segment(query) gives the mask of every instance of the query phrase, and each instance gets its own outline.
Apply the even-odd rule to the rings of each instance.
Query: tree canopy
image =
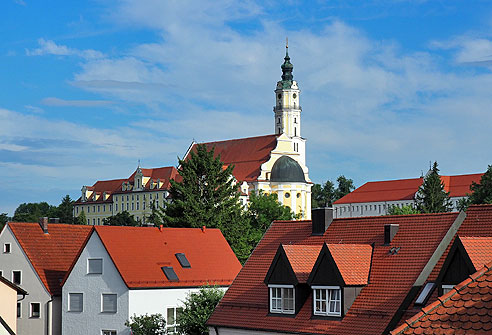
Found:
[[[217,287],[203,287],[197,292],[192,292],[188,294],[184,302],[184,308],[182,312],[178,317],[179,331],[181,333],[189,335],[198,335],[209,334],[208,327],[206,326],[206,322],[225,293]]]
[[[10,219],[7,215],[7,213],[0,213],[0,232],[6,224],[10,221]]]
[[[418,214],[420,213],[416,208],[410,205],[400,207],[395,205],[391,206],[389,206],[388,213],[388,215],[401,215]]]
[[[335,190],[334,183],[328,179],[325,183],[319,184],[314,184],[311,190],[311,196],[312,208],[327,207],[332,207],[333,203],[347,194],[353,191],[355,188],[353,184],[353,180],[347,178],[343,175],[340,175],[337,179],[337,187]]]
[[[117,226],[137,226],[141,225],[135,220],[133,215],[131,215],[128,211],[124,211],[118,213],[114,215],[103,219],[103,223],[104,225]]]
[[[73,216],[73,205],[74,201],[67,195],[61,199],[61,203],[57,206],[50,205],[46,202],[32,203],[24,203],[19,205],[15,211],[11,221],[22,222],[38,222],[41,217],[58,218],[60,219],[60,223],[65,223],[70,224],[77,223]]]
[[[132,335],[162,335],[166,334],[166,321],[162,314],[147,314],[139,316],[135,315],[125,322],[125,326],[130,327]]]
[[[444,188],[444,184],[440,178],[438,166],[437,162],[434,162],[432,169],[425,175],[423,182],[416,195],[415,201],[417,210],[422,213],[435,213],[448,212],[452,210],[452,204],[449,196],[449,192],[446,192]]]
[[[469,189],[473,192],[469,196],[470,204],[488,204],[492,203],[492,165],[489,165],[486,171],[481,178],[480,183],[473,182]]]

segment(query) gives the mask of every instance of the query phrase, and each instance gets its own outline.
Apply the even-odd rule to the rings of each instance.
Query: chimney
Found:
[[[39,220],[39,222],[40,226],[45,234],[48,234],[48,217],[41,217]]]
[[[201,229],[204,234],[206,230],[206,226],[205,225],[201,227],[203,228]]]
[[[384,227],[384,245],[389,245],[393,239],[397,232],[399,228],[399,225],[397,224],[386,224]]]
[[[316,208],[312,210],[312,235],[323,235],[333,221],[333,208],[329,208],[325,207],[326,208]]]
[[[159,227],[159,231],[162,232],[163,229],[163,225],[160,225]]]

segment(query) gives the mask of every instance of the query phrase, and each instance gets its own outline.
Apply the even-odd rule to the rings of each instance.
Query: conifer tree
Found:
[[[192,151],[188,159],[184,160],[179,159],[179,171],[182,181],[171,180],[170,194],[172,201],[161,210],[164,225],[171,227],[202,227],[219,228],[240,260],[245,260],[249,255],[250,248],[248,243],[249,225],[243,214],[239,199],[239,192],[232,175],[234,166],[226,166],[220,161],[220,156],[214,157],[214,149],[208,151],[205,145],[196,145],[196,151]]]
[[[444,185],[439,174],[438,164],[435,161],[432,168],[424,178],[423,183],[417,192],[415,201],[417,210],[422,213],[438,213],[451,211],[452,207],[451,201],[449,197],[449,192],[445,192]]]
[[[492,203],[492,165],[489,165],[487,170],[481,178],[480,183],[473,182],[470,188],[472,192],[469,198],[471,204],[488,204]]]

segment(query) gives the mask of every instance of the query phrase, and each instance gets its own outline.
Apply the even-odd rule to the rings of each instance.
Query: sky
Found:
[[[92,185],[96,180],[127,178],[139,164],[146,168],[176,165],[193,140],[200,142],[264,135],[274,133],[274,86],[280,78],[287,36],[294,77],[301,89],[302,123],[301,135],[307,139],[307,163],[311,180],[317,183],[335,179],[343,174],[359,186],[369,181],[420,177],[429,167],[429,162],[437,161],[443,175],[482,173],[492,161],[492,1],[420,0],[314,1],[236,0],[113,0],[59,1],[3,0],[0,5],[0,178],[0,211],[12,215],[19,203],[46,201],[56,206],[66,194],[77,200],[82,185]]]

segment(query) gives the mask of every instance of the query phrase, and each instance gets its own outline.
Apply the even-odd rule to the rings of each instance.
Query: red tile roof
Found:
[[[475,268],[476,269],[481,269],[485,265],[492,261],[492,237],[459,237],[463,245]]]
[[[245,138],[221,141],[204,143],[208,150],[215,146],[215,154],[220,156],[221,161],[226,165],[234,165],[233,176],[239,181],[254,181],[259,177],[261,165],[269,160],[271,152],[276,148],[278,135],[267,135],[263,136]],[[196,144],[194,144],[190,151],[195,149]]]
[[[44,234],[43,231],[38,223],[29,223],[9,222],[8,226],[21,246],[39,277],[49,293],[54,296],[61,295],[61,282],[88,236],[93,226],[80,225],[58,224],[48,224],[48,234]]]
[[[371,264],[372,248],[370,245],[358,244],[328,244],[328,247],[332,256],[336,263],[346,285],[367,285],[369,274]]]
[[[172,287],[194,287],[208,284],[225,286],[230,285],[241,268],[241,265],[223,236],[220,230],[208,228],[203,230],[198,228],[170,228],[132,227],[104,226],[95,226],[95,231],[99,236],[126,285],[131,288]],[[180,281],[168,281],[161,268],[164,266],[172,266]],[[177,253],[184,253],[192,268],[182,268],[175,255]]]
[[[423,182],[423,178],[414,178],[412,179],[405,179],[385,181],[368,182],[335,202],[335,204],[357,203],[391,201],[406,200],[412,200],[416,192]],[[461,197],[470,192],[470,185],[474,182],[479,183],[483,173],[478,174],[474,174],[451,176],[440,176],[445,186],[445,190],[449,192],[451,197]]]
[[[408,320],[399,327],[391,332],[392,335],[405,334],[492,334],[492,263],[488,263],[487,265],[461,283],[455,286],[452,290],[421,310],[418,314]]]
[[[321,246],[303,245],[282,245],[291,266],[294,272],[299,283],[306,283],[316,261],[321,249]]]
[[[311,236],[311,221],[276,222],[272,224],[208,321],[210,325],[217,326],[310,334],[380,334],[384,332],[431,256],[456,218],[458,213],[447,213],[443,214],[431,214],[334,219],[323,236]],[[294,317],[281,317],[269,314],[268,290],[263,281],[280,244],[320,246],[324,243],[333,244],[343,243],[352,244],[374,244],[368,285],[364,286],[347,313],[341,320],[312,319],[312,293],[307,299]],[[399,230],[390,245],[384,245],[384,228],[385,224],[399,224]],[[390,254],[389,250],[393,247],[401,247],[397,254]]]

